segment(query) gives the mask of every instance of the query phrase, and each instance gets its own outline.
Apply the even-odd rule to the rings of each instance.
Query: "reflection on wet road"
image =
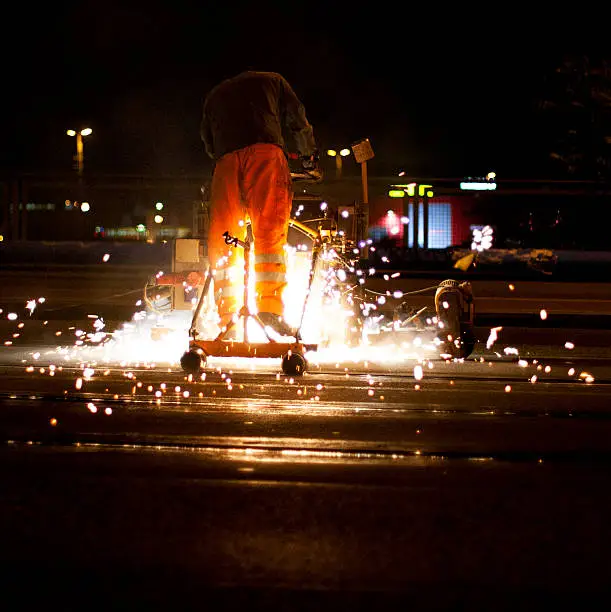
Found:
[[[470,609],[516,609],[526,597],[533,605],[590,604],[605,596],[609,578],[611,495],[608,488],[611,453],[611,369],[607,360],[538,355],[476,358],[465,363],[327,364],[296,380],[277,373],[277,364],[259,363],[255,369],[222,362],[193,381],[175,367],[51,362],[43,357],[7,360],[0,367],[0,531],[3,592],[18,597],[18,578],[26,573],[38,586],[41,601],[61,582],[70,581],[70,596],[154,606],[194,605],[203,600],[216,607],[275,606],[284,609],[336,609],[413,604],[445,609],[465,602]]]

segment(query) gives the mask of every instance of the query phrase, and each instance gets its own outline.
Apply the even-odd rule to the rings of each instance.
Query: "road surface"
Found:
[[[368,362],[318,363],[300,380],[280,375],[277,363],[216,360],[202,377],[190,380],[176,367],[63,360],[39,347],[37,359],[31,347],[4,349],[0,368],[0,439],[1,447],[0,530],[3,591],[14,609],[55,599],[67,609],[85,602],[145,606],[279,607],[283,609],[363,609],[410,604],[435,609],[529,609],[570,604],[593,607],[608,595],[611,497],[608,484],[611,455],[611,364],[606,347],[565,350],[558,336],[555,347],[520,346],[521,355],[505,355],[502,342],[462,363],[408,359],[396,364]],[[20,578],[27,575],[36,589],[22,590]]]
[[[57,608],[286,609],[385,609],[394,608],[520,610],[572,607],[599,609],[609,600],[610,588],[611,342],[608,284],[482,281],[475,284],[478,346],[465,362],[446,362],[414,344],[399,350],[378,346],[362,351],[322,351],[310,357],[310,369],[303,378],[290,378],[279,372],[279,360],[210,360],[203,377],[187,378],[177,365],[187,339],[168,336],[156,341],[130,320],[150,270],[122,265],[114,266],[48,266],[40,273],[13,268],[0,270],[0,594],[7,609]],[[124,330],[100,350],[87,345],[98,331]],[[405,292],[428,286],[426,277],[404,280]],[[31,314],[25,304],[37,300]]]

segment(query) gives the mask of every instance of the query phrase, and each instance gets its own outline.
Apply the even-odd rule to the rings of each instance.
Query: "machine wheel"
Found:
[[[439,306],[437,310],[438,320],[444,325],[441,329],[441,334],[444,338],[444,344],[452,346],[455,344],[447,340],[447,335],[451,336],[455,340],[461,337],[461,311],[460,298],[458,294],[453,292],[448,291],[443,294],[439,301]],[[452,349],[451,353],[456,352]]]
[[[285,355],[282,359],[282,369],[285,374],[290,375],[302,375],[306,369],[307,363],[303,355],[299,353],[292,352],[292,353]]]
[[[477,340],[471,326],[461,325],[461,345],[459,350],[461,358],[465,359],[470,356],[474,349],[476,344]]]
[[[185,352],[181,358],[180,363],[183,370],[187,373],[194,374],[199,373],[202,368],[205,364],[205,356],[200,355],[198,352],[190,350],[190,351]]]

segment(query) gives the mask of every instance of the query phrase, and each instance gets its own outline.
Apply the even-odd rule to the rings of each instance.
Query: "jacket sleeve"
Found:
[[[200,132],[201,138],[205,146],[206,151],[209,156],[213,159],[215,158],[214,151],[213,135],[211,129],[209,117],[207,113],[207,106],[204,102],[201,125],[200,126]]]
[[[290,153],[296,153],[301,156],[308,156],[314,153],[316,149],[316,144],[313,133],[313,129],[306,117],[305,108],[289,84],[285,79],[281,79],[282,103],[282,125],[287,148]]]

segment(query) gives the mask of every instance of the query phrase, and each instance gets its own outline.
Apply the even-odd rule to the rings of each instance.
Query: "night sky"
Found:
[[[9,10],[3,27],[2,48],[3,102],[0,162],[3,171],[70,172],[75,143],[64,130],[89,126],[95,132],[85,140],[85,167],[88,172],[122,174],[207,174],[210,168],[199,137],[201,105],[206,92],[220,80],[247,68],[281,72],[289,81],[304,103],[321,150],[343,147],[363,137],[369,137],[377,155],[370,168],[374,174],[394,174],[403,169],[413,176],[446,177],[477,176],[494,169],[500,177],[545,176],[547,161],[535,107],[545,79],[566,52],[563,36],[545,36],[514,22],[476,13],[441,17],[441,5],[433,6],[430,16],[386,8],[384,3],[369,3],[367,14],[349,3],[128,2],[109,0],[102,2],[58,2],[34,10],[31,4]],[[356,170],[348,159],[346,171]]]

